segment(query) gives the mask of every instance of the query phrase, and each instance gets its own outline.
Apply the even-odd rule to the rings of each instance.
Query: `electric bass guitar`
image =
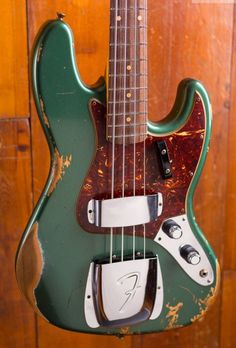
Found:
[[[64,329],[89,333],[118,335],[157,332],[187,325],[202,317],[215,297],[219,281],[219,271],[216,256],[203,235],[195,219],[193,209],[193,195],[205,161],[211,133],[211,108],[207,93],[202,84],[196,80],[186,79],[180,83],[173,109],[162,121],[155,123],[148,121],[147,7],[147,0],[110,0],[110,27],[109,60],[106,79],[101,79],[96,86],[88,87],[81,81],[76,65],[73,38],[70,28],[64,21],[63,14],[58,14],[58,19],[47,22],[38,35],[33,54],[32,67],[32,82],[35,101],[39,117],[49,145],[51,156],[51,167],[47,182],[25,230],[17,253],[16,264],[17,280],[22,291],[35,310],[49,322]]]

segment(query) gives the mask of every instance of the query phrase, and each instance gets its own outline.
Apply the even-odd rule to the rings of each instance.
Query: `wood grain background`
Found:
[[[129,337],[122,340],[109,337],[100,337],[66,332],[53,327],[36,317],[18,290],[14,273],[14,257],[19,240],[28,218],[45,182],[49,168],[49,155],[46,143],[38,121],[29,86],[29,58],[34,37],[42,23],[47,19],[54,18],[57,10],[67,13],[66,20],[74,31],[78,64],[82,77],[86,83],[91,84],[104,74],[108,48],[109,0],[1,0],[0,61],[0,299],[0,347],[30,347],[34,348],[61,347],[142,348],[156,347],[213,348],[217,347],[226,348],[236,347],[236,334],[234,317],[236,306],[236,232],[235,227],[236,187],[236,105],[236,4],[228,4],[218,0],[208,2],[185,0],[149,0],[149,68],[150,118],[154,120],[161,119],[170,109],[173,102],[178,82],[185,77],[192,77],[201,80],[208,90],[211,97],[214,115],[213,132],[209,156],[195,196],[195,209],[198,221],[219,257],[222,269],[222,277],[221,290],[216,303],[202,322],[196,323],[189,327],[159,334],[139,337]]]

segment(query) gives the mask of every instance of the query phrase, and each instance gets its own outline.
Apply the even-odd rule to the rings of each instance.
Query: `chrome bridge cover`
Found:
[[[134,226],[143,224],[148,223],[157,219],[157,217],[161,215],[162,211],[163,202],[161,192],[156,194],[143,196],[135,196],[118,198],[102,200],[97,200],[93,199],[89,201],[87,211],[88,217],[88,221],[92,224],[94,224],[98,227],[123,227]]]
[[[121,327],[127,325],[133,325],[149,319],[156,319],[161,312],[163,304],[163,288],[161,272],[158,257],[142,259],[102,264],[91,263],[87,281],[85,297],[85,306],[84,304],[86,323],[93,328],[101,326],[114,327]]]

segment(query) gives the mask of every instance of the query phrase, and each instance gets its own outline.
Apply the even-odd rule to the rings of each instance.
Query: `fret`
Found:
[[[133,59],[129,59],[128,62],[128,63],[131,62],[145,62],[149,61],[145,58],[136,58],[138,59],[131,58]],[[109,59],[109,62],[113,63],[115,62],[119,63],[121,62],[125,62],[127,65],[127,60],[125,59]]]
[[[122,46],[128,46],[126,47],[135,46],[133,47],[138,46],[147,46],[147,42],[138,42],[137,44],[133,43],[121,43],[119,42],[115,45],[114,43],[110,43],[109,46],[113,47],[115,46],[119,46],[117,47]]]
[[[144,115],[142,116],[146,116],[149,114],[146,112],[130,112],[125,116],[139,116]],[[116,117],[122,116],[123,118],[124,114],[125,113],[116,113],[115,116]],[[113,115],[112,113],[111,113],[107,113],[107,117],[111,117],[112,119]]]
[[[132,73],[129,73],[125,74],[110,74],[107,76],[112,77],[118,77],[116,78],[123,77],[131,77],[129,76],[134,77],[139,77],[143,76],[147,77],[148,76],[147,73],[138,73],[136,74]]]
[[[128,124],[130,123],[120,124],[118,125],[117,123],[115,126],[115,128],[124,127],[126,128],[140,126],[146,126],[146,122],[142,123],[138,123]],[[106,127],[110,128],[113,128],[113,125],[109,125]]]
[[[128,138],[129,136],[132,137],[136,134],[137,137],[141,135],[147,134],[147,127],[145,126],[140,126],[136,128],[132,127],[128,128],[125,128],[121,126],[120,127],[115,129],[115,133],[114,134],[113,129],[109,128],[107,130],[107,135],[108,139],[109,137],[122,138]]]
[[[147,85],[147,76],[132,75],[132,76],[127,75],[126,78],[126,86],[127,90],[129,87],[134,87],[137,85],[141,86],[141,85],[146,87]],[[113,88],[120,87],[122,87],[121,82],[122,84],[124,76],[120,76],[116,78],[116,85],[113,86]],[[109,78],[109,85],[111,85],[111,83],[114,79],[113,78]]]
[[[147,112],[147,103],[138,103],[140,102],[134,103],[126,103],[124,104],[121,102],[113,105],[112,103],[108,104],[108,111],[110,115],[118,114],[122,113],[122,114],[121,118],[129,116],[132,111],[134,114],[134,115],[138,112],[142,113]],[[125,105],[125,109],[124,111],[124,107]],[[114,109],[115,106],[115,111]]]
[[[149,100],[145,99],[141,100],[132,100],[128,99],[130,100],[114,101],[116,102],[110,101],[108,101],[109,106],[111,104],[116,104],[121,105],[125,103],[126,104],[141,103],[145,103]]]
[[[143,102],[143,104],[145,99],[147,103],[147,88],[134,89],[128,88],[127,89],[121,88],[122,89],[112,90],[109,89],[108,93],[108,98],[110,99],[115,97],[116,101],[116,104],[124,104],[124,99],[127,104],[130,102],[132,103],[135,102],[138,104],[138,103]],[[127,95],[128,93],[128,97]]]
[[[126,59],[128,63],[129,61],[129,59],[134,59],[135,57],[140,58],[144,58],[145,60],[146,56],[147,46],[143,46],[135,47],[136,46],[129,47],[124,45],[122,46],[117,45],[116,59]],[[114,57],[112,59],[116,58],[115,57],[115,49],[116,51],[115,45],[114,47],[110,47],[110,57]]]
[[[131,134],[115,135],[114,137],[116,138],[124,138],[135,137],[146,136],[147,134],[147,130],[146,132],[142,133],[144,132],[141,133]],[[107,137],[109,138],[113,138],[113,137],[112,135],[108,135]]]
[[[125,26],[127,27],[123,26],[118,26],[120,25],[116,26],[110,25],[110,29],[126,29],[130,30],[130,29],[134,30],[141,29],[147,29],[147,26],[143,25],[137,25],[137,27],[133,26]]]
[[[141,86],[131,87],[127,86],[125,89],[124,87],[118,88],[109,88],[109,91],[113,92],[115,91],[119,92],[122,91],[127,93],[130,90],[134,91],[137,90],[137,91],[146,90],[149,88],[145,86]]]
[[[119,131],[122,127],[132,131],[134,130],[134,127],[142,127],[147,126],[147,117],[140,116],[140,117],[137,116],[132,118],[128,112],[125,116],[125,123],[124,120],[124,115],[117,117],[119,116],[115,116],[115,122],[113,123],[114,118],[112,117],[108,118],[107,121],[107,130],[111,131],[114,127],[116,130],[117,131]],[[127,120],[128,118],[128,122]]]
[[[147,9],[144,7],[137,7],[138,12],[139,11],[143,11],[147,12]],[[127,11],[131,11],[135,10],[135,7],[131,6],[129,6],[129,9],[128,7]],[[118,13],[120,11],[124,11],[124,8],[117,8]],[[112,11],[116,11],[116,8],[112,7],[109,9]]]

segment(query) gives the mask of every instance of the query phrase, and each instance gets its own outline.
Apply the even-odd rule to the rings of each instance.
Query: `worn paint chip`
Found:
[[[42,98],[40,98],[40,105],[43,117],[44,124],[49,128],[50,128],[50,126],[48,118],[45,111],[45,106]]]
[[[72,159],[72,155],[65,155],[67,156],[60,155],[58,150],[56,148],[54,154],[53,174],[53,179],[48,191],[48,195],[50,195],[55,189],[59,181],[63,179],[62,178],[65,174],[65,170],[67,167],[68,169],[71,164]]]
[[[174,328],[180,327],[183,325],[178,325],[177,323],[179,316],[179,312],[183,306],[183,304],[184,303],[180,302],[174,306],[171,306],[169,303],[165,305],[169,310],[169,311],[166,316],[168,323],[166,329],[168,330]]]

